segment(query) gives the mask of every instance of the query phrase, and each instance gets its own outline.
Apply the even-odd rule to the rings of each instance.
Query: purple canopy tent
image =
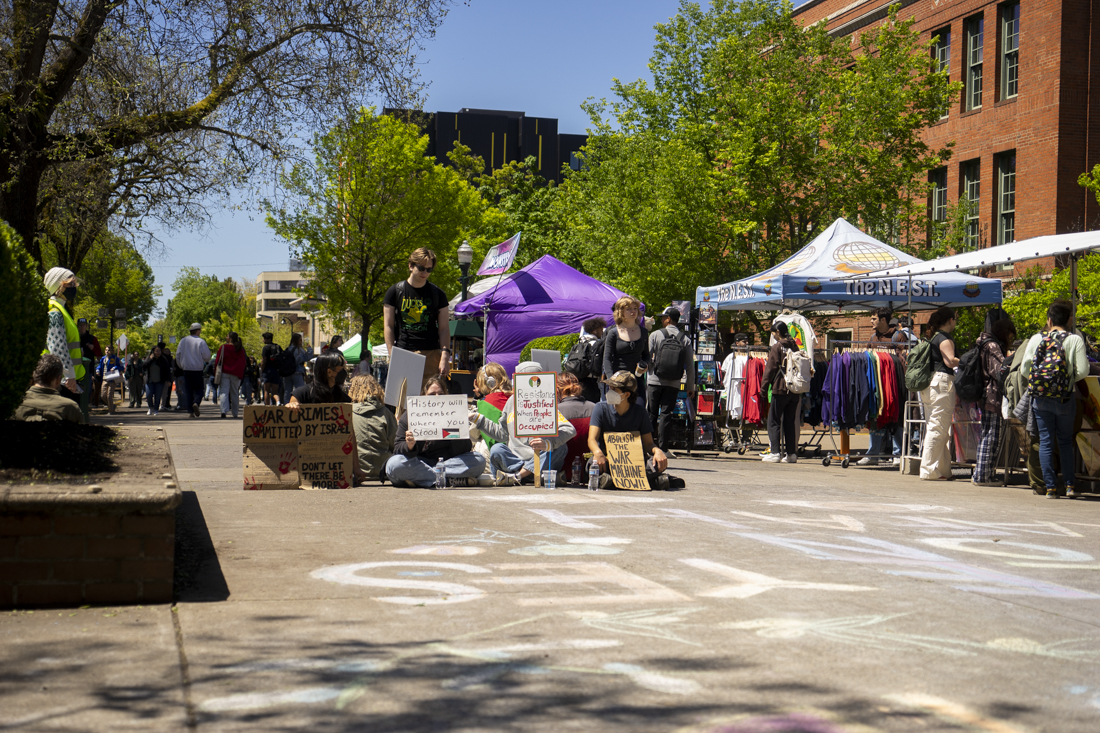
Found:
[[[584,321],[593,317],[611,318],[614,301],[627,294],[582,273],[549,255],[545,255],[533,263],[502,279],[500,285],[458,304],[454,309],[455,316],[468,318],[485,315],[485,360],[499,363],[511,374],[517,366],[522,349],[535,338],[579,333]],[[488,312],[483,311],[487,302],[489,306]]]

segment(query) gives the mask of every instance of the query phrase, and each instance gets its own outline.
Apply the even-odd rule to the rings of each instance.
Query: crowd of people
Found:
[[[471,439],[418,441],[408,427],[408,416],[383,404],[383,387],[370,373],[369,358],[352,372],[341,351],[338,335],[315,356],[296,332],[284,349],[266,332],[259,360],[248,355],[237,333],[231,331],[213,353],[196,322],[172,354],[165,344],[157,344],[146,354],[117,355],[111,344],[102,349],[82,318],[74,322],[69,312],[80,283],[71,271],[53,267],[43,279],[50,296],[47,344],[18,418],[83,420],[76,403],[85,383],[113,414],[116,390],[126,381],[131,409],[145,404],[150,417],[170,408],[199,418],[204,397],[216,405],[221,418],[238,418],[242,401],[297,408],[301,404],[340,402],[352,403],[359,457],[358,478],[380,478],[401,486],[435,486],[439,467],[451,484],[517,485],[534,480],[536,457],[542,469],[563,471],[570,446],[590,454],[602,487],[611,486],[603,435],[609,432],[639,432],[645,457],[647,479],[654,488],[682,487],[683,481],[667,475],[674,407],[683,389],[691,400],[696,392],[694,354],[689,336],[679,328],[680,311],[668,307],[647,326],[640,301],[626,295],[615,301],[610,319],[587,319],[557,381],[559,410],[556,435],[537,438],[517,437],[513,386],[503,365],[491,362],[480,367],[473,382],[478,404],[470,413]],[[991,310],[966,377],[979,379],[980,432],[972,481],[979,486],[992,484],[995,461],[1011,420],[1028,452],[1029,479],[1034,490],[1050,498],[1076,496],[1074,431],[1081,425],[1074,385],[1099,367],[1088,360],[1085,342],[1075,331],[1073,304],[1059,299],[1048,307],[1046,327],[1025,342],[1017,339],[1016,326],[1000,308]],[[387,290],[383,305],[385,345],[425,355],[419,395],[448,394],[451,353],[447,296],[429,280],[437,262],[435,253],[424,247],[409,254],[407,278]],[[921,480],[954,480],[950,439],[961,360],[952,337],[958,320],[951,307],[934,310],[926,326],[929,339],[911,350],[908,369],[928,372],[918,388],[925,430],[919,437]],[[760,383],[760,399],[770,403],[767,420],[770,449],[762,455],[765,462],[797,462],[800,393],[788,388],[789,356],[800,349],[784,321],[771,324],[772,341]],[[900,460],[903,428],[901,422],[871,431],[870,447],[859,465]],[[871,343],[916,344],[909,322],[900,323],[887,308],[874,313]],[[537,362],[523,362],[515,373],[540,371]],[[85,359],[95,366],[85,374]]]

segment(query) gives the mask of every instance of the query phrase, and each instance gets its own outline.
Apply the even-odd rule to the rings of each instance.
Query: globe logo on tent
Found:
[[[851,242],[840,246],[835,250],[833,257],[839,264],[835,269],[840,272],[863,273],[892,268],[903,264],[893,253],[879,245],[871,242]]]
[[[784,262],[754,278],[751,280],[758,281],[768,279],[774,276],[792,273],[801,268],[812,260],[813,255],[816,253],[816,249],[813,245],[808,245]]]

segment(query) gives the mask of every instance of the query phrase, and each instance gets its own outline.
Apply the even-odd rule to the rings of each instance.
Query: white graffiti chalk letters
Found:
[[[776,589],[821,590],[825,591],[856,592],[877,590],[872,587],[853,585],[784,580],[727,566],[716,562],[702,559],[681,559],[680,562],[695,568],[714,573],[738,581],[738,585],[727,586],[697,594],[703,597],[726,598],[747,598]]]
[[[359,571],[377,568],[400,567],[422,567],[455,570],[473,574],[490,573],[485,569],[477,566],[459,563],[403,561],[385,562],[370,562],[328,567],[311,572],[311,577],[340,584],[397,589],[413,589],[435,592],[436,596],[396,596],[380,597],[375,600],[404,605],[425,605],[450,604],[475,600],[483,596],[484,592],[477,588],[460,584],[432,581],[392,579],[357,575]]]

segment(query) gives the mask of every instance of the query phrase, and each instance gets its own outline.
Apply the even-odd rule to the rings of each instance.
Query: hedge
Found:
[[[531,354],[533,349],[557,349],[561,354],[563,364],[569,353],[579,340],[579,334],[574,333],[567,335],[537,338],[526,345],[522,351],[520,357],[520,362],[532,360]]]
[[[48,325],[48,310],[46,292],[31,259],[24,249],[20,238],[10,226],[0,221],[0,298],[5,314],[4,346],[0,350],[0,419],[7,419],[20,404],[30,384],[34,369],[45,345]]]

